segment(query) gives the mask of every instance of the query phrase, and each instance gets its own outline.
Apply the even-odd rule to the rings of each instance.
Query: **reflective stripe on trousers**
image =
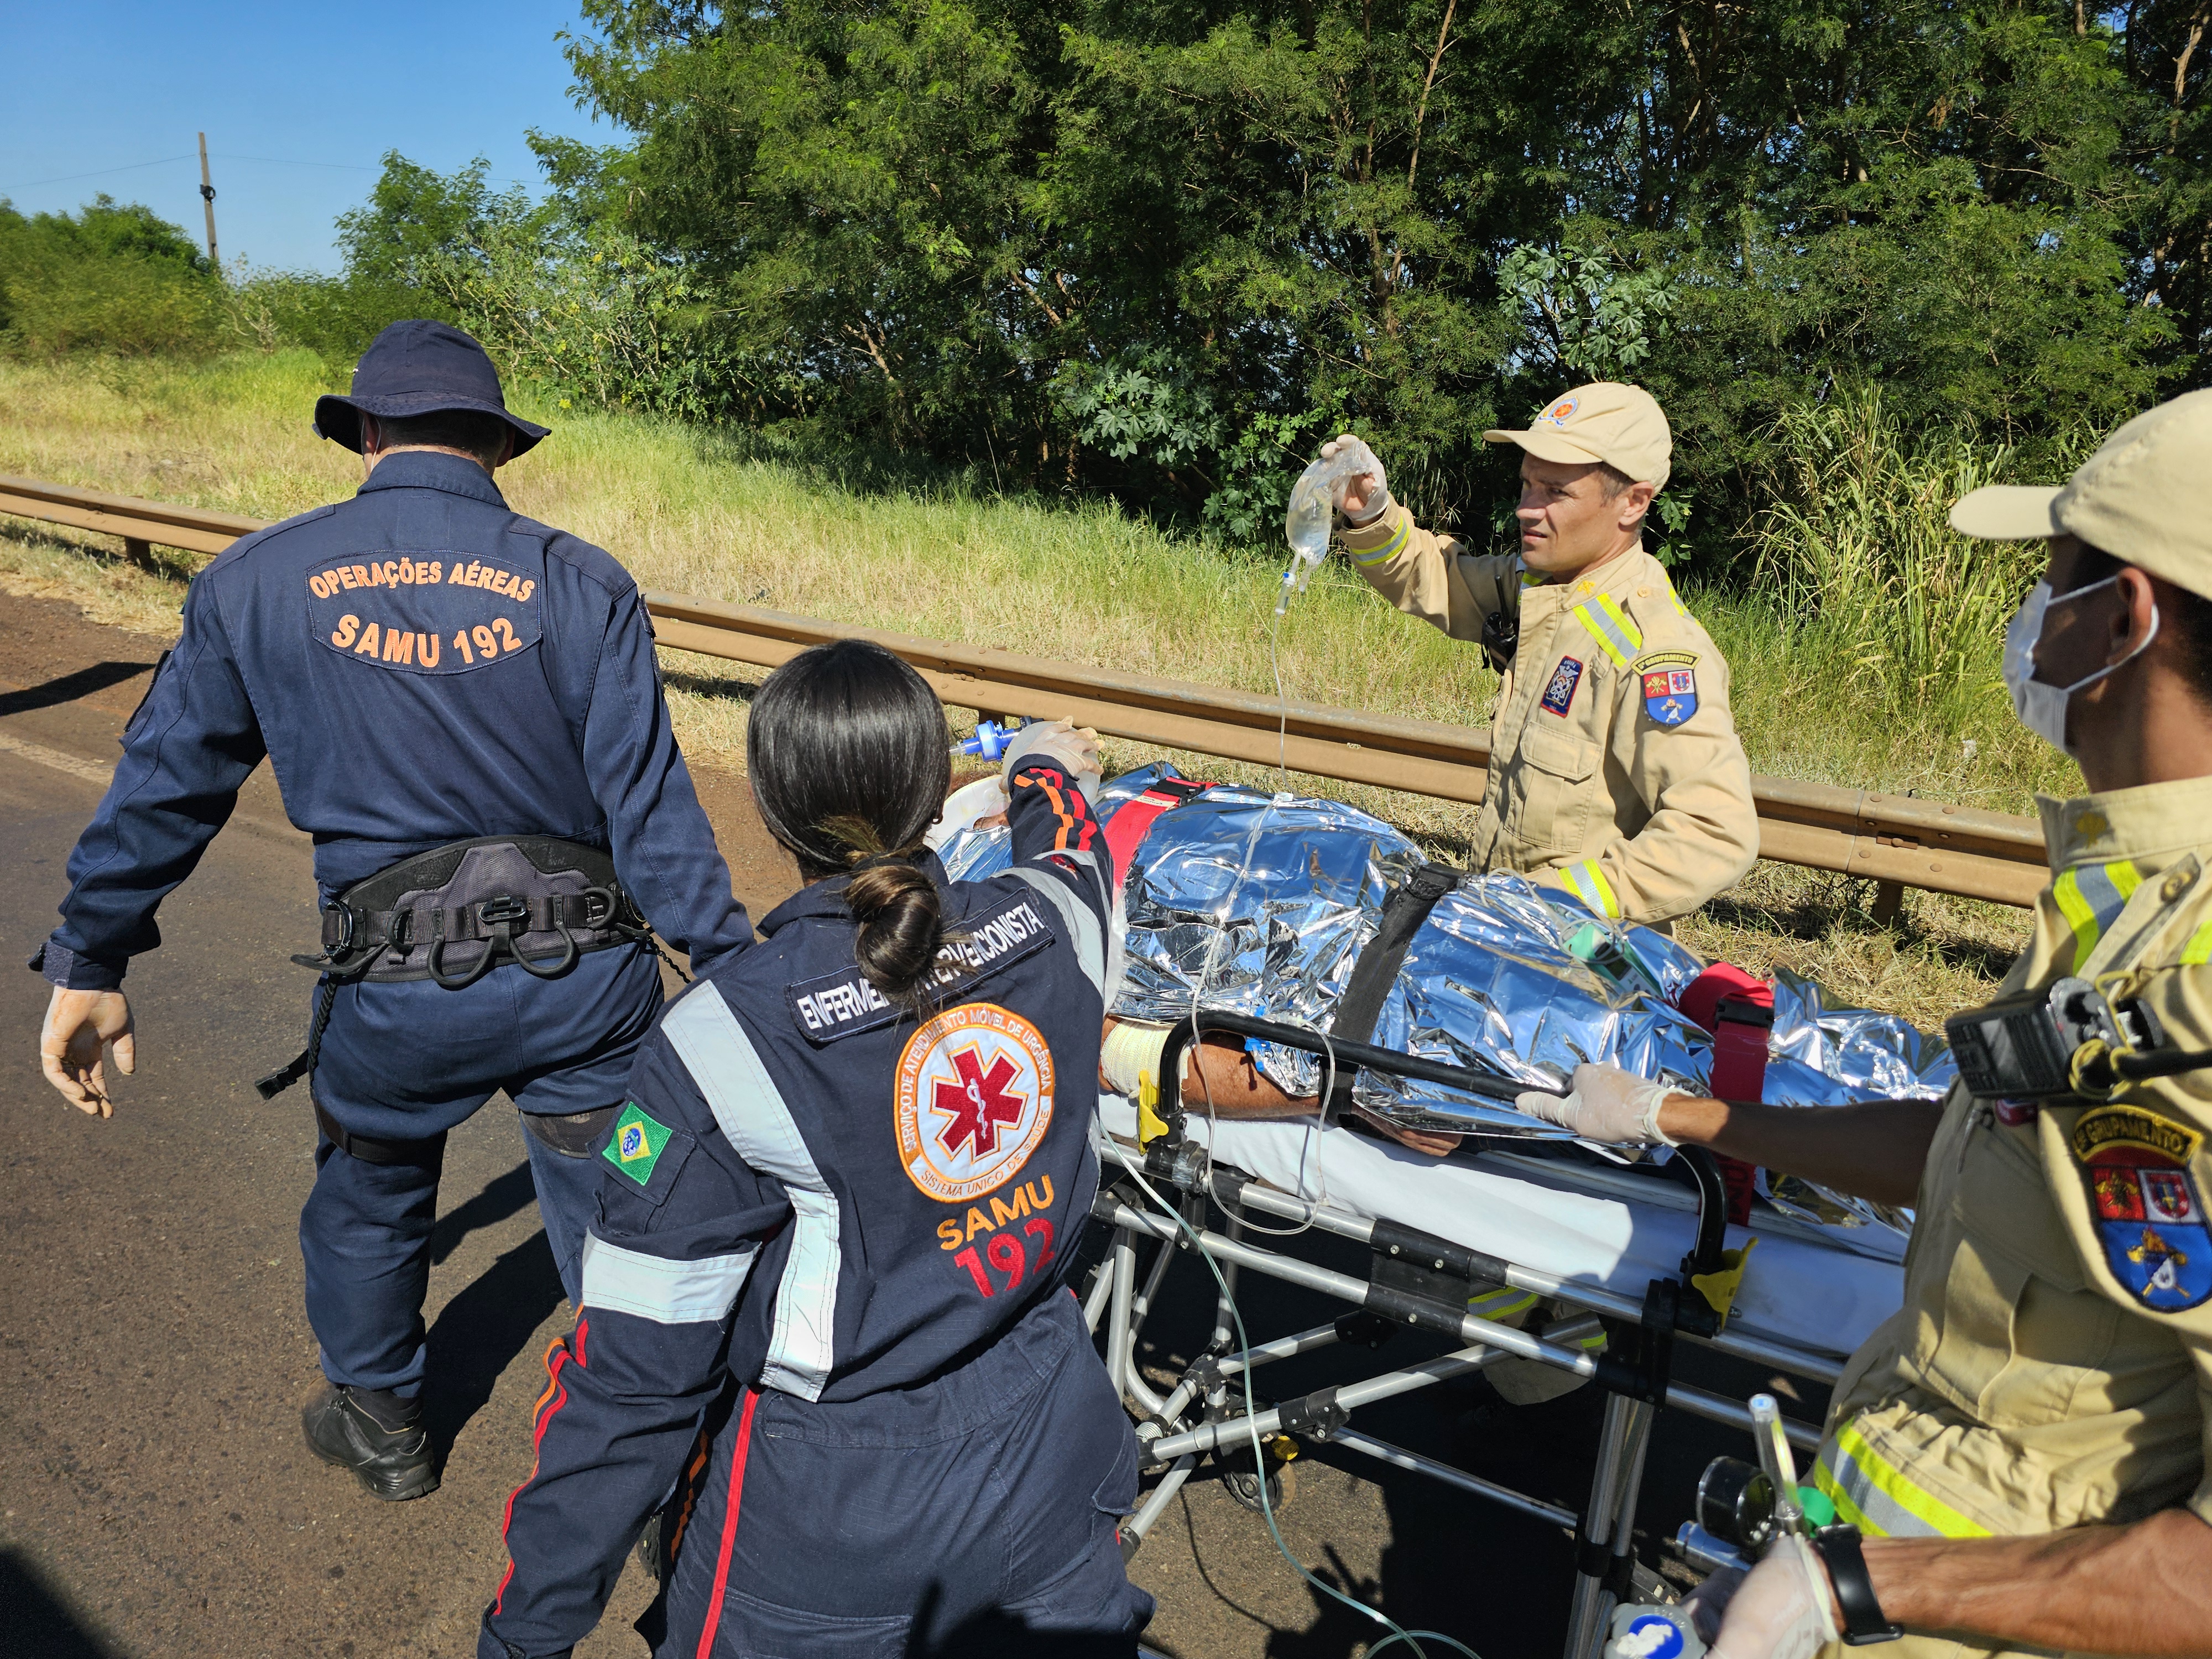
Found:
[[[1839,1517],[1869,1536],[1972,1538],[1993,1536],[1990,1529],[1962,1516],[1911,1481],[1902,1471],[1875,1451],[1852,1423],[1845,1423],[1822,1449],[1812,1472],[1813,1484],[1835,1503]]]

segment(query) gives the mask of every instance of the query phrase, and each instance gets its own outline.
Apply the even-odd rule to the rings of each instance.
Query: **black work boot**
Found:
[[[417,1401],[404,1401],[383,1390],[358,1390],[331,1383],[307,1404],[301,1422],[309,1448],[323,1462],[349,1469],[371,1496],[392,1503],[418,1498],[435,1491],[440,1483]]]

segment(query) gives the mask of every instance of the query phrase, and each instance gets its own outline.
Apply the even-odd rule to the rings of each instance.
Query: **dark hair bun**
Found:
[[[860,872],[851,879],[845,894],[847,907],[860,926],[854,945],[855,959],[865,977],[892,1002],[911,1006],[918,1003],[921,988],[935,964],[945,936],[939,895],[927,875],[910,863],[882,863]]]

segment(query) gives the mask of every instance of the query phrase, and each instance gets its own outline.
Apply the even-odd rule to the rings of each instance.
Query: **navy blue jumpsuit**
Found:
[[[550,835],[610,849],[621,880],[659,932],[704,969],[751,939],[674,737],[659,684],[649,620],[635,582],[604,550],[514,514],[483,467],[455,455],[401,452],[384,458],[356,496],[241,538],[191,583],[181,635],[127,730],[113,782],[70,856],[62,923],[31,963],[58,985],[114,988],[132,957],[158,946],[155,908],[189,874],[265,753],[293,823],[313,836],[315,874],[324,898],[405,858],[461,839],[509,834]],[[524,1113],[570,1115],[613,1104],[663,998],[655,960],[641,946],[586,953],[564,977],[541,981],[510,963],[458,992],[424,981],[348,984],[338,991],[312,1084],[315,1098],[349,1133],[401,1141],[434,1137],[461,1122],[503,1088]],[[423,1296],[438,1176],[436,1161],[382,1166],[348,1157],[324,1139],[301,1228],[309,1316],[331,1382],[413,1395],[423,1374]],[[526,1135],[550,1238],[571,1299],[594,1180],[590,1160],[560,1157]]]
[[[987,881],[953,883],[926,856],[954,934],[924,1021],[891,1007],[857,971],[842,877],[811,884],[764,920],[765,942],[721,965],[672,1003],[642,1053],[608,1146],[575,1330],[553,1350],[535,1422],[537,1467],[508,1509],[509,1570],[484,1620],[481,1659],[555,1659],[593,1627],[639,1528],[684,1476],[666,1522],[677,1558],[662,1601],[640,1626],[660,1656],[902,1656],[962,1631],[1023,1629],[1134,1643],[1152,1601],[1126,1581],[1116,1533],[1136,1494],[1137,1448],[1065,1277],[1098,1180],[1093,1143],[1110,879],[1087,804],[1053,764],[1036,759],[1011,781],[1013,868]]]

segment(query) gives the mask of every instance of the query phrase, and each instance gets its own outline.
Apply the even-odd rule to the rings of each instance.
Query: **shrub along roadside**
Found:
[[[228,294],[208,262],[180,230],[140,205],[119,205],[103,194],[76,214],[41,214],[27,218],[0,198],[0,345],[17,353],[50,356],[89,349],[125,355],[205,356],[222,348]]]

